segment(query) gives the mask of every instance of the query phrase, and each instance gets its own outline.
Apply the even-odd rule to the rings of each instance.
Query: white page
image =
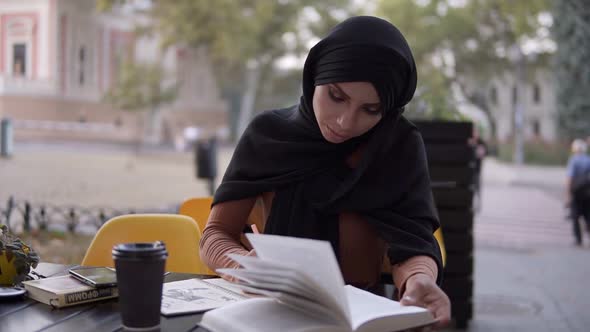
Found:
[[[338,263],[329,242],[323,241],[290,237],[262,234],[247,233],[246,236],[256,251],[257,256],[262,260],[283,265],[286,264],[294,267],[304,273],[318,284],[322,289],[326,290],[328,296],[333,297],[338,304],[343,316],[347,317],[347,321],[351,323],[346,293],[344,290],[344,281],[340,271]]]
[[[292,275],[296,273],[297,277],[294,281],[298,284],[307,289],[306,293],[313,293],[315,298],[317,298],[317,302],[322,303],[336,312],[340,312],[342,316],[349,317],[348,312],[344,312],[336,297],[329,293],[329,291],[321,286],[305,272],[306,270],[300,267],[281,262],[264,261],[260,257],[229,254],[230,258],[245,268],[243,269],[234,269],[234,271],[249,271],[247,273],[251,271],[270,276],[274,276],[280,279],[282,283],[287,282],[283,279],[289,279],[293,280]]]
[[[163,293],[161,307],[161,313],[165,315],[171,315],[187,313],[200,312],[220,307],[224,305],[246,299],[246,297],[235,293],[214,287],[198,279],[182,280],[163,284]]]
[[[317,294],[313,293],[310,293],[308,288],[303,287],[297,281],[287,277],[278,278],[274,276],[270,276],[266,274],[262,274],[257,272],[253,273],[249,270],[245,269],[218,269],[216,272],[237,278],[248,285],[251,285],[257,288],[260,288],[272,290],[282,291],[298,295],[309,299],[318,302]]]
[[[397,302],[368,292],[349,285],[346,285],[345,290],[349,302],[352,318],[352,326],[355,331],[360,328],[360,331],[365,331],[363,324],[376,319],[393,315],[402,316],[406,315],[407,319],[400,319],[396,322],[397,326],[391,322],[395,319],[387,320],[388,327],[391,331],[396,330],[401,330],[419,325],[424,325],[433,322],[433,318],[427,310],[423,308],[412,306],[402,306]],[[373,329],[367,328],[368,332]],[[425,322],[422,324],[416,322]]]
[[[322,319],[326,319],[336,325],[341,325],[348,326],[348,324],[345,320],[346,318],[342,316],[337,312],[335,312],[315,302],[299,296],[282,292],[278,292],[250,287],[246,285],[241,285],[241,286],[245,292],[249,292],[255,294],[263,295],[277,300],[281,303],[288,306],[293,309],[305,312],[305,313]]]
[[[262,271],[265,273],[269,272],[274,274],[279,273],[286,275],[298,270],[292,266],[284,264],[265,261],[258,257],[254,256],[248,256],[233,254],[227,255],[233,260],[241,265],[245,269],[249,271]]]
[[[349,327],[344,327],[340,328],[331,324],[329,321],[312,316],[278,303],[274,299],[268,298],[259,298],[233,304],[205,313],[199,325],[213,332],[235,331],[246,332],[275,332],[279,331],[300,332],[350,332]]]
[[[232,274],[232,276],[244,276],[244,273],[248,274],[248,279],[255,279],[259,282],[267,281],[274,283],[286,283],[309,295],[310,298],[314,297],[318,298],[318,302],[324,303],[328,306],[337,310],[339,306],[335,299],[328,294],[327,291],[318,286],[316,282],[298,269],[284,265],[266,262],[255,256],[247,256],[232,254],[227,255],[245,268],[243,269],[233,269],[233,271],[241,271],[236,274]],[[224,274],[221,268],[216,271]],[[227,271],[225,268],[223,271]]]

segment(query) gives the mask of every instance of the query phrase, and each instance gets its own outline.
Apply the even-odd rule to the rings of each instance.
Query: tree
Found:
[[[470,102],[480,107],[486,114],[491,125],[492,134],[495,138],[495,122],[488,106],[488,83],[492,77],[512,69],[515,65],[508,55],[511,49],[523,54],[522,45],[528,39],[536,38],[542,23],[538,18],[539,14],[549,10],[548,0],[513,1],[507,0],[470,0],[460,1],[438,0],[378,0],[377,13],[395,23],[407,38],[414,52],[419,71],[419,87],[418,92],[423,91],[423,98],[430,109],[436,109],[443,105],[452,104],[452,88],[457,87]],[[540,54],[535,59],[535,65],[543,63],[547,59],[546,54]]]
[[[569,139],[580,138],[590,136],[590,97],[588,93],[590,89],[590,35],[590,8],[585,0],[557,0],[554,6],[554,21],[553,34],[558,46],[555,58],[555,71],[558,84],[557,89],[558,118],[561,132],[564,137]]]
[[[220,86],[225,94],[240,97],[239,108],[238,134],[249,120],[258,95],[259,83],[272,75],[272,67],[276,59],[288,53],[298,54],[307,49],[307,42],[325,31],[337,21],[349,15],[352,10],[348,0],[291,0],[271,1],[245,0],[241,1],[229,0],[220,0],[213,2],[209,0],[184,0],[168,1],[155,1],[149,11],[151,18],[149,26],[143,27],[142,31],[155,32],[162,38],[164,47],[175,44],[182,44],[192,47],[205,47],[213,62]],[[99,8],[109,8],[115,3],[122,3],[126,1],[101,0]]]
[[[164,104],[171,102],[176,98],[176,86],[165,86],[163,82],[165,77],[164,71],[159,64],[147,64],[137,63],[127,59],[122,65],[114,84],[110,88],[105,95],[105,100],[120,109],[130,111],[149,111],[148,118],[147,135],[157,143],[159,140],[159,134],[157,126],[160,107]],[[141,125],[136,146],[136,154],[139,150],[140,146],[144,139],[144,126]]]

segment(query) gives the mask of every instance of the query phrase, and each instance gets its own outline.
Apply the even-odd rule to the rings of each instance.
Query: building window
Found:
[[[512,104],[515,105],[518,101],[518,89],[516,85],[512,87]]]
[[[541,129],[539,120],[538,119],[534,119],[532,122],[532,129],[534,136],[539,137],[541,133]]]
[[[84,72],[85,67],[86,55],[86,51],[84,46],[81,46],[79,50],[79,72],[78,77],[79,85],[83,87],[85,80],[85,70]]]
[[[541,102],[541,94],[540,87],[538,84],[534,84],[533,89],[533,98],[534,102],[538,104],[539,103]]]
[[[13,76],[26,76],[26,44],[13,44]]]
[[[497,104],[497,100],[498,98],[497,94],[497,90],[495,86],[492,86],[490,90],[490,99],[493,104]]]

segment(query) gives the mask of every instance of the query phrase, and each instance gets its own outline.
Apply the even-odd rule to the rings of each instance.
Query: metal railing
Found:
[[[72,205],[70,206],[61,206],[53,204],[41,203],[35,203],[25,200],[17,200],[13,197],[10,197],[5,204],[0,204],[0,224],[5,224],[12,230],[18,229],[24,232],[29,232],[33,230],[63,230],[72,233],[93,233],[107,221],[112,218],[123,214],[144,213],[177,213],[179,207],[175,206],[147,210],[147,209],[126,208],[118,209],[107,207],[84,207]]]

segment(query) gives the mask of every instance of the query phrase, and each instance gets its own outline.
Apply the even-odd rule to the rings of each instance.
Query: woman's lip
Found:
[[[347,136],[345,135],[340,134],[327,125],[326,126],[331,133],[338,138],[343,140],[347,138]]]

